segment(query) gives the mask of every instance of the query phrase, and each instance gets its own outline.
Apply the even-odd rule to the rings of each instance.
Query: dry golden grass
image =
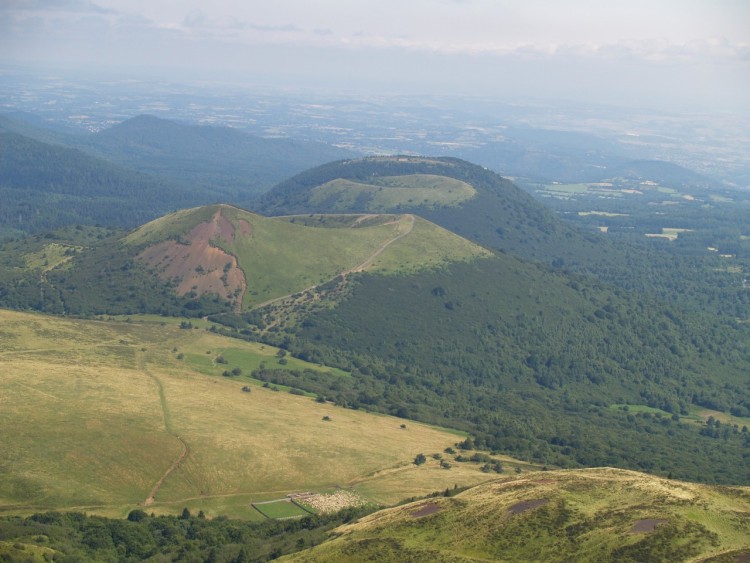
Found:
[[[203,330],[181,330],[172,324],[71,320],[0,310],[0,422],[4,437],[0,445],[0,512],[79,508],[104,514],[121,515],[141,503],[182,452],[184,441],[188,449],[186,459],[166,477],[149,509],[158,512],[188,507],[247,517],[247,502],[279,497],[295,490],[327,491],[389,467],[408,463],[420,452],[439,452],[459,439],[453,433],[414,423],[401,429],[402,420],[317,403],[311,399],[253,386],[250,393],[240,391],[249,382],[201,373],[193,363],[177,359],[177,351],[208,358],[206,373],[220,373],[224,366],[211,364],[220,350],[252,364],[274,357],[275,350],[214,335]],[[418,494],[443,482],[430,476],[427,485],[419,484],[420,471],[399,486],[390,478],[367,485],[377,499],[395,499]],[[394,486],[398,493],[384,492]]]

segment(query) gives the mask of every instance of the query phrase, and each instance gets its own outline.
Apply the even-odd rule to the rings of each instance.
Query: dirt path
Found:
[[[415,222],[415,217],[411,213],[404,216],[410,221],[405,231],[390,240],[387,241],[382,245],[363,262],[357,266],[347,271],[341,273],[340,275],[346,276],[348,274],[362,271],[371,265],[380,254],[389,246],[412,232]]]
[[[158,480],[143,503],[144,506],[148,506],[154,502],[155,498],[163,483],[170,474],[179,467],[182,462],[187,456],[189,452],[189,448],[187,444],[179,435],[175,437],[181,442],[182,450],[179,456],[165,473]]]
[[[414,227],[415,221],[414,215],[410,214],[403,215],[409,222],[405,231],[388,240],[381,245],[361,263],[349,269],[337,274],[325,282],[319,283],[283,296],[268,300],[252,307],[252,309],[258,309],[266,306],[286,299],[298,293],[304,293],[333,280],[340,276],[346,277],[349,274],[363,271],[372,264],[379,255],[389,246],[411,233]],[[369,215],[366,218],[372,217],[376,215]]]
[[[174,431],[172,427],[170,414],[163,386],[158,377],[146,369],[144,356],[142,352],[137,352],[136,360],[138,369],[152,379],[155,383],[157,387],[161,405],[165,429],[167,433],[175,437],[180,443],[181,447],[181,451],[178,457],[157,481],[142,504],[145,506],[152,504],[161,487],[168,476],[180,466],[190,452],[189,447],[186,441]]]

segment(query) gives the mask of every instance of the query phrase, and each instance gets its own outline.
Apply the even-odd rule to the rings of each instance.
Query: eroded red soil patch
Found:
[[[242,219],[241,218],[238,222],[239,226],[240,234],[244,237],[250,236],[252,233],[252,227],[246,220]]]
[[[631,534],[642,533],[648,533],[652,532],[660,525],[667,521],[663,519],[644,519],[642,520],[636,521],[630,531]]]
[[[538,499],[534,500],[524,501],[514,505],[509,508],[509,514],[516,515],[526,511],[534,509],[547,504],[550,501],[547,499]]]
[[[435,503],[431,503],[422,505],[419,509],[411,513],[412,517],[416,518],[428,516],[436,513],[442,510],[442,508],[439,504]]]
[[[148,248],[138,255],[139,259],[156,271],[161,279],[175,281],[177,295],[184,295],[192,291],[199,295],[214,293],[230,301],[236,298],[239,305],[246,288],[246,280],[243,272],[238,266],[236,258],[211,243],[220,238],[230,243],[234,241],[236,231],[231,223],[217,211],[209,222],[202,223],[193,228],[185,238],[190,244],[182,244],[175,241],[165,241]]]

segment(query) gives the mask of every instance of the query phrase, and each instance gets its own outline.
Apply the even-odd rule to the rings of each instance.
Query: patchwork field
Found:
[[[446,470],[413,466],[411,462],[418,453],[440,452],[460,439],[455,433],[400,420],[315,402],[312,398],[264,388],[248,376],[262,362],[283,369],[328,369],[292,358],[280,365],[277,348],[224,338],[202,329],[180,329],[178,325],[153,319],[122,321],[73,320],[0,310],[0,427],[4,428],[0,449],[0,513],[25,513],[48,509],[79,509],[118,517],[143,504],[156,513],[177,513],[183,508],[257,519],[250,502],[278,499],[293,491],[329,492],[341,486],[352,486],[380,502],[413,496],[449,483],[467,485],[488,479],[476,466]],[[403,481],[399,486],[378,472],[398,467]],[[221,377],[221,372],[238,367],[243,373],[236,377]]]

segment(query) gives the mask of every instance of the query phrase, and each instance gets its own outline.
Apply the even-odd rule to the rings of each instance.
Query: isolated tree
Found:
[[[423,464],[426,462],[426,458],[424,454],[420,453],[415,458],[413,463],[418,466]]]

